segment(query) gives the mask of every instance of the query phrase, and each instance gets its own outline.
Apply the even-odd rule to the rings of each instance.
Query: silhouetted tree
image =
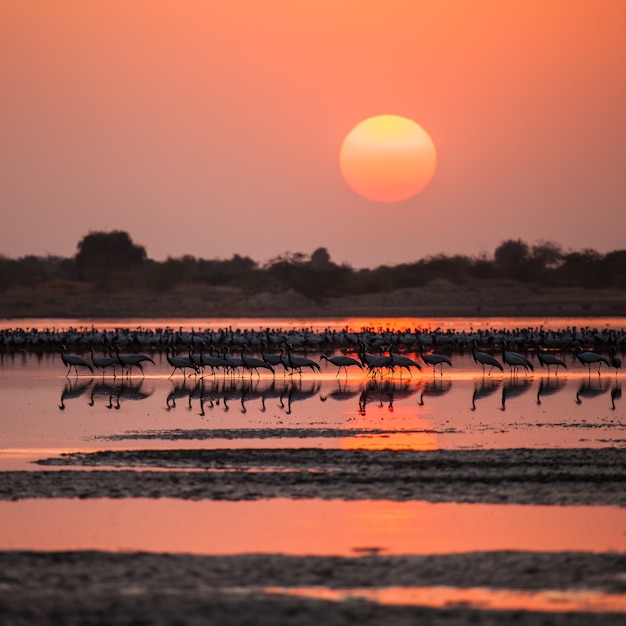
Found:
[[[529,245],[519,239],[517,240],[507,240],[502,242],[496,249],[494,255],[495,264],[497,269],[503,277],[524,280],[528,279],[528,269],[527,264],[530,254]]]
[[[326,248],[320,247],[315,250],[311,255],[310,261],[310,265],[315,268],[328,268],[331,264],[331,257]]]
[[[133,243],[128,233],[116,230],[109,232],[91,232],[78,243],[78,251],[75,257],[76,264],[81,278],[103,280],[115,277],[119,278],[122,272],[128,272],[140,268],[147,257],[145,248]]]
[[[532,261],[542,268],[549,269],[553,269],[561,263],[563,258],[563,252],[561,246],[555,242],[545,241],[541,241],[531,247],[531,255]]]
[[[601,284],[604,286],[614,286],[622,288],[626,288],[626,250],[620,250],[607,253],[602,262],[601,273],[602,271]]]

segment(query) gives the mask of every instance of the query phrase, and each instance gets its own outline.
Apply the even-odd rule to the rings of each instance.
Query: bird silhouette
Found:
[[[600,373],[600,369],[603,362],[608,366],[610,366],[609,360],[605,357],[595,352],[589,351],[583,351],[579,345],[576,350],[576,356],[580,363],[587,366],[590,374],[592,364],[598,364],[598,376]]]
[[[293,355],[291,351],[292,347],[292,343],[286,343],[286,349],[287,359],[290,368],[297,370],[301,373],[303,367],[308,367],[314,371],[316,370],[321,372],[321,368],[319,364],[315,361],[311,359],[304,357]]]
[[[473,340],[472,345],[472,355],[475,362],[482,364],[483,374],[484,376],[485,372],[485,365],[490,365],[489,376],[494,368],[495,367],[503,371],[503,367],[501,363],[491,355],[487,353],[480,351],[476,350],[476,346],[477,344],[476,340]]]
[[[348,372],[347,368],[354,366],[362,369],[362,365],[361,362],[351,357],[344,355],[336,355],[329,357],[325,354],[320,355],[320,361],[325,360],[338,368],[336,377],[338,377],[343,367],[347,378]]]
[[[265,361],[265,360],[250,356],[246,352],[247,348],[247,344],[244,343],[241,350],[241,357],[244,368],[248,369],[251,374],[254,369],[260,377],[259,368],[269,370],[273,375],[275,372],[274,367],[270,364]]]
[[[548,376],[549,374],[551,365],[555,366],[555,373],[558,374],[558,370],[559,366],[563,367],[567,370],[567,366],[565,362],[552,354],[548,353],[542,346],[539,346],[536,354],[541,366],[543,367],[546,366],[548,370]]]
[[[443,372],[443,365],[444,363],[452,367],[452,361],[447,357],[441,354],[435,353],[433,352],[425,354],[424,352],[425,348],[422,344],[419,347],[419,352],[420,356],[424,362],[428,365],[433,367],[433,375],[435,374],[437,365],[441,366],[440,367],[440,376]]]
[[[389,354],[391,358],[391,362],[394,367],[398,367],[406,369],[411,375],[410,367],[414,367],[421,371],[421,365],[417,362],[409,357],[402,355],[395,354],[393,351],[393,347],[391,344],[389,347]]]
[[[187,368],[193,370],[196,374],[199,373],[199,369],[197,365],[187,357],[177,356],[173,347],[168,347],[166,357],[168,362],[173,368],[173,370],[169,377],[171,378],[178,368],[185,378],[187,376],[186,372]]]
[[[60,347],[60,353],[62,361],[68,368],[66,376],[70,374],[72,367],[75,369],[76,375],[78,375],[78,367],[82,367],[86,368],[93,373],[93,369],[90,363],[89,363],[83,358],[73,354],[66,353],[65,351],[67,348],[65,344]]]
[[[264,361],[270,365],[275,368],[281,366],[283,367],[283,371],[287,369],[288,365],[286,366],[283,360],[284,351],[279,354],[273,354],[267,352],[267,345],[264,341],[261,344],[262,349],[261,352],[261,356]]]
[[[611,346],[609,351],[609,355],[610,365],[616,369],[616,376],[622,366],[622,362],[621,358],[616,355],[616,346]]]
[[[144,376],[143,362],[148,362],[155,364],[154,360],[150,356],[143,354],[122,354],[120,350],[120,346],[116,346],[116,358],[118,362],[123,368],[128,366],[128,373],[131,373],[133,367],[138,367]]]
[[[112,368],[114,377],[116,376],[116,372],[115,368],[118,363],[117,358],[110,356],[95,357],[95,351],[93,348],[90,350],[91,354],[91,359],[94,366],[95,367],[102,370],[103,377],[107,368]]]
[[[508,350],[506,342],[502,342],[502,356],[503,362],[509,366],[511,373],[517,374],[519,367],[523,367],[526,372],[529,370],[534,372],[534,368],[530,360],[519,353],[514,351]]]

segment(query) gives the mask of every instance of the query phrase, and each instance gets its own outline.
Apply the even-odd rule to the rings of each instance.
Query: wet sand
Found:
[[[271,555],[201,556],[134,553],[80,552],[43,553],[0,551],[0,612],[5,624],[315,624],[505,624],[624,624],[624,613],[549,612],[486,610],[460,605],[437,608],[383,605],[360,598],[338,602],[266,592],[267,587],[363,588],[440,586],[528,590],[584,590],[615,594],[626,594],[626,555],[619,553],[589,553],[495,552],[426,556],[302,557]],[[545,504],[608,504],[624,506],[626,499],[626,450],[620,448],[563,450],[393,451],[290,449],[104,451],[90,454],[73,454],[39,461],[47,470],[0,473],[0,498],[7,500],[24,498],[167,497],[191,499],[325,498]]]
[[[370,588],[390,586],[436,586],[513,588],[522,590],[583,588],[617,594],[626,592],[625,555],[566,553],[481,553],[424,557],[394,557],[372,556],[357,558],[263,556],[203,557],[183,555],[117,554],[94,552],[62,553],[0,552],[0,612],[6,625],[37,624],[220,624],[384,624],[392,626],[417,623],[442,625],[475,624],[485,625],[511,623],[524,625],[551,624],[583,625],[596,624],[624,624],[624,613],[606,613],[507,611],[488,611],[458,606],[439,608],[382,605],[364,600],[350,600],[338,603],[314,599],[265,593],[265,587],[322,586],[333,588]]]
[[[584,449],[526,449],[471,451],[386,451],[307,449],[255,449],[108,451],[87,454],[71,454],[39,461],[40,465],[103,468],[89,471],[68,470],[0,473],[0,499],[15,500],[24,498],[165,497],[189,499],[242,500],[285,497],[360,500],[422,500],[432,502],[464,502],[573,505],[626,505],[626,448]],[[176,471],[162,472],[162,468]]]

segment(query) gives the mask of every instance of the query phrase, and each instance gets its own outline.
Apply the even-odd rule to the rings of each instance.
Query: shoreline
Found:
[[[95,288],[71,289],[43,285],[39,288],[17,288],[0,293],[0,318],[10,319],[33,318],[101,319],[108,318],[224,318],[242,317],[263,318],[440,317],[626,317],[626,291],[612,289],[550,288],[507,282],[468,287],[455,285],[444,280],[437,280],[423,287],[403,289],[387,292],[311,300],[292,290],[279,293],[249,293],[236,289],[191,285],[161,293],[144,290],[120,290],[103,292]]]

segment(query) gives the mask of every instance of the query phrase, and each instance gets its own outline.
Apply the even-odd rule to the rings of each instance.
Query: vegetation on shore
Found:
[[[229,260],[207,260],[188,255],[159,262],[148,258],[145,247],[135,244],[125,231],[91,232],[77,244],[77,252],[72,258],[27,256],[15,260],[0,255],[0,317],[81,316],[98,317],[173,316],[390,315],[623,315],[626,311],[626,249],[602,254],[593,250],[565,251],[553,241],[530,245],[521,240],[504,240],[491,256],[435,255],[410,263],[364,269],[333,263],[327,250],[321,246],[311,254],[285,253],[262,265],[237,253]]]

